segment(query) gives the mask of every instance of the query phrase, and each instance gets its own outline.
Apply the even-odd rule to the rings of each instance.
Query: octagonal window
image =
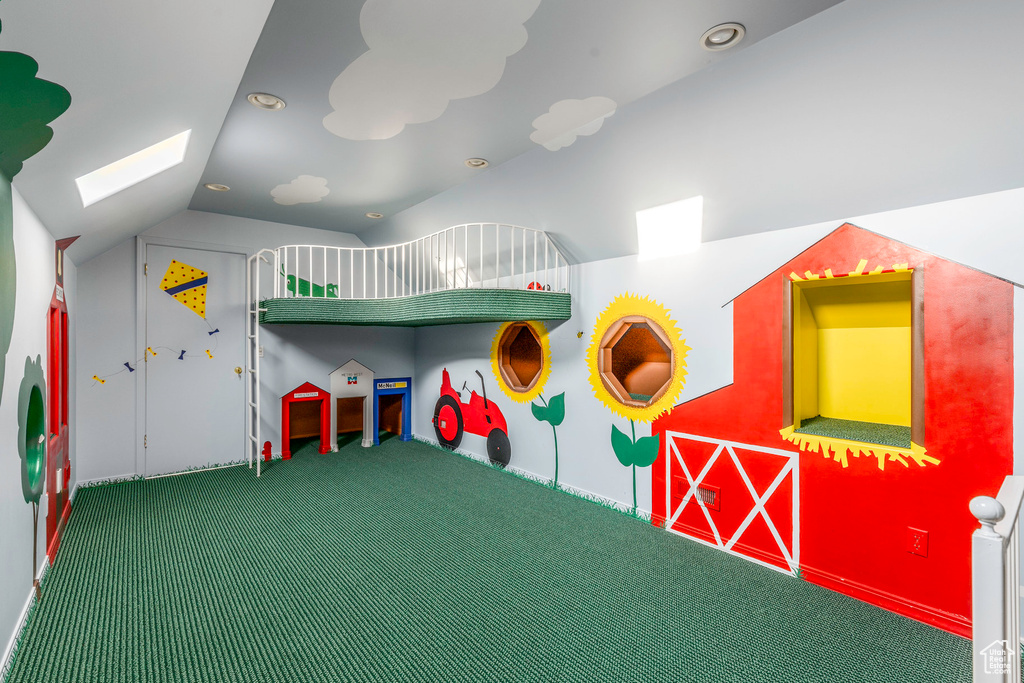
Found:
[[[525,323],[516,323],[508,326],[501,338],[499,345],[499,366],[502,378],[510,389],[517,392],[526,392],[533,388],[541,375],[543,365],[543,354],[540,340],[532,327]]]
[[[672,346],[662,328],[644,316],[627,316],[613,323],[603,337],[598,357],[600,376],[606,389],[623,404],[641,407],[649,406],[663,395],[671,383],[674,362]]]

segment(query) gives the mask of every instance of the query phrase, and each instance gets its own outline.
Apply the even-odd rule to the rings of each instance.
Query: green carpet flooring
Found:
[[[911,448],[911,427],[905,426],[893,425],[816,416],[801,421],[801,427],[794,432],[827,437],[851,440],[872,444],[885,445],[901,448]]]
[[[622,514],[422,444],[391,439],[370,450],[351,443],[335,454],[319,455],[310,447],[266,467],[260,480],[245,466],[81,490],[56,564],[47,577],[42,605],[33,613],[8,680],[15,682],[138,681],[155,682],[329,681],[658,682],[969,682],[971,649],[967,641],[704,546]]]

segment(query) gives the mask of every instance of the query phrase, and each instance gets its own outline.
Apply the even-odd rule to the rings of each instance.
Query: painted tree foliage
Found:
[[[16,284],[16,269],[13,236],[13,214],[11,180],[20,172],[24,161],[44,148],[54,134],[48,125],[70,107],[71,96],[63,86],[37,78],[38,65],[33,58],[18,52],[0,51],[0,399],[2,395],[6,353],[9,349],[13,331]]]

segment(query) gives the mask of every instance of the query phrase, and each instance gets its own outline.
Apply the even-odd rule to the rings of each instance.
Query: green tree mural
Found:
[[[2,397],[6,355],[9,349],[13,331],[16,287],[16,269],[13,236],[13,211],[11,181],[21,171],[24,161],[44,148],[54,134],[48,125],[70,107],[71,95],[62,86],[36,77],[38,65],[33,58],[18,52],[0,51],[0,401]]]

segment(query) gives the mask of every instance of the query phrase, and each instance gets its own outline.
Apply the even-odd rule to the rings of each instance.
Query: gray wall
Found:
[[[597,317],[616,295],[628,292],[649,297],[668,308],[688,346],[686,383],[677,404],[732,383],[732,309],[729,301],[843,223],[839,220],[708,243],[694,254],[642,262],[631,256],[583,264],[574,271],[573,318],[548,327],[552,372],[543,392],[545,399],[565,391],[566,417],[558,431],[560,484],[597,495],[626,506],[632,507],[632,472],[618,463],[609,443],[612,424],[629,434],[629,421],[615,415],[594,397],[588,379],[587,351]],[[848,219],[853,223],[909,245],[1018,283],[1024,283],[1024,188],[1004,192]],[[431,422],[433,406],[438,399],[442,369],[447,367],[456,390],[465,382],[478,391],[477,369],[484,375],[488,394],[508,420],[512,455],[510,466],[545,480],[553,476],[554,450],[551,427],[534,419],[528,404],[514,402],[500,390],[491,366],[491,348],[498,324],[478,325],[418,328],[416,332],[416,370],[414,390],[414,432],[425,439],[437,440]],[[642,512],[651,510],[651,469],[637,470],[637,502]],[[1018,401],[1015,416],[1018,464],[1024,456],[1024,409]],[[460,448],[486,459],[485,439],[467,434]],[[1017,315],[1017,347],[1024,345],[1024,324]],[[1024,392],[1024,370],[1016,369],[1017,394]],[[637,436],[650,434],[650,425],[637,423]]]
[[[40,357],[47,373],[47,313],[54,290],[54,238],[23,200],[16,187],[13,194],[14,238],[17,274],[16,307],[12,341],[7,356],[2,398],[0,402],[0,457],[0,517],[5,521],[0,527],[0,575],[6,578],[0,594],[0,646],[7,648],[31,592],[33,571],[38,571],[46,561],[45,538],[47,501],[45,492],[41,500],[39,520],[35,531],[38,544],[37,566],[32,568],[32,508],[24,499],[21,480],[21,462],[17,445],[18,433],[18,396],[27,357]],[[76,268],[72,262],[65,261],[64,283],[71,327],[69,331],[70,423],[72,430],[77,422],[74,401],[75,381],[75,337],[79,314],[76,287]],[[76,445],[72,431],[71,446],[71,491],[78,479]]]
[[[585,261],[636,253],[634,211],[699,194],[705,196],[705,241],[941,201],[1024,186],[1024,89],[1015,86],[1024,81],[1024,42],[1004,37],[1024,27],[1024,4],[1016,0],[989,0],[981,4],[950,0],[847,0],[720,62],[618,110],[596,134],[554,153],[540,147],[399,214],[360,236],[371,245],[399,242],[456,223],[499,219],[559,234],[571,255]],[[992,26],[998,37],[980,40],[971,31]]]

